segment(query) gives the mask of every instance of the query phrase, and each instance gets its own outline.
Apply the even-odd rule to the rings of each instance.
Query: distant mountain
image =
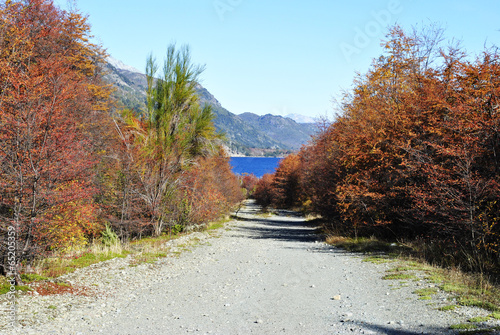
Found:
[[[197,89],[201,104],[208,104],[212,106],[215,117],[214,124],[217,130],[225,134],[227,147],[232,154],[256,155],[282,155],[298,149],[303,144],[307,142],[316,129],[312,124],[299,124],[291,119],[269,114],[261,117],[255,114],[247,113],[240,115],[236,115],[226,110],[211,93],[202,86],[198,84]],[[108,62],[105,66],[105,80],[115,87],[114,96],[120,105],[133,109],[140,113],[144,112],[146,107],[146,89],[147,85],[146,76],[133,67],[128,66],[113,58],[108,58]]]
[[[308,116],[297,114],[289,114],[284,117],[289,118],[293,120],[298,123],[316,123],[318,122],[314,119]]]
[[[310,139],[311,134],[315,133],[317,129],[315,124],[309,123],[300,124],[289,118],[285,117],[268,114],[261,116],[251,113],[245,113],[237,115],[249,124],[263,132],[273,139],[282,143],[293,150],[297,150]]]
[[[107,61],[110,65],[119,70],[126,70],[130,72],[137,73],[142,73],[141,71],[131,66],[125,64],[121,61],[109,56],[107,59]]]
[[[113,95],[120,105],[136,110],[140,113],[145,111],[146,103],[146,93],[147,83],[146,76],[135,69],[131,67],[126,68],[122,62],[109,58],[104,67],[105,74],[104,78],[108,83],[113,85],[115,89]],[[131,71],[132,68],[136,71]]]

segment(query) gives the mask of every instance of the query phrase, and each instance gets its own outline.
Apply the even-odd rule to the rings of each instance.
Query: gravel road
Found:
[[[98,297],[81,297],[79,302],[72,296],[52,297],[24,297],[18,303],[31,306],[23,312],[29,320],[17,333],[38,334],[181,334],[188,333],[205,334],[454,334],[448,326],[465,321],[473,315],[481,315],[482,311],[464,308],[449,312],[436,311],[438,306],[450,303],[444,293],[434,295],[432,300],[419,300],[413,290],[433,285],[422,281],[411,281],[405,284],[395,281],[381,279],[394,264],[376,264],[364,262],[362,258],[323,243],[313,227],[308,226],[304,219],[284,211],[277,215],[262,215],[253,203],[249,202],[238,214],[239,220],[230,221],[215,237],[204,233],[194,233],[197,245],[175,257],[164,258],[154,265],[126,266],[127,260],[117,259],[67,276],[67,281],[78,284],[100,281]],[[49,303],[56,314],[37,324],[31,314],[42,315],[46,308]],[[30,310],[36,304],[36,313]]]

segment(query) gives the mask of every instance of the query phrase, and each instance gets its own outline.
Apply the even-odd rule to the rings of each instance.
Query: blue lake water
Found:
[[[244,173],[253,174],[258,177],[262,177],[266,173],[274,173],[276,168],[278,167],[279,161],[283,158],[269,157],[230,157],[230,163],[233,168],[233,172],[240,175]]]

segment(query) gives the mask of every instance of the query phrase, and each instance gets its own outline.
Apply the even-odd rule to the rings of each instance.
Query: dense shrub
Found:
[[[245,196],[249,198],[251,198],[252,197],[259,179],[253,174],[244,174],[240,176],[240,180],[241,186],[245,191]]]
[[[274,179],[272,174],[264,174],[258,181],[253,194],[253,197],[259,205],[260,205],[265,209],[273,203],[273,196],[274,192],[273,187],[273,183]]]

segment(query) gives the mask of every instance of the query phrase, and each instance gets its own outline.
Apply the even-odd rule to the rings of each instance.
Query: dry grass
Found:
[[[73,272],[77,269],[114,258],[119,257],[125,257],[131,252],[127,250],[119,243],[109,246],[98,243],[93,243],[88,248],[76,250],[66,253],[54,253],[49,257],[40,259],[36,261],[31,269],[31,273],[41,276],[51,278],[55,278],[67,273]]]
[[[457,268],[452,267],[444,268],[427,263],[424,259],[416,257],[412,249],[411,243],[402,245],[380,241],[375,238],[361,238],[355,239],[342,236],[330,235],[326,240],[327,243],[343,248],[352,252],[357,252],[370,255],[365,261],[376,263],[384,263],[397,260],[395,268],[389,270],[384,279],[410,279],[414,277],[415,271],[423,272],[427,281],[437,284],[440,289],[455,296],[457,304],[463,306],[475,306],[497,313],[500,309],[500,287],[494,284],[490,277],[480,273],[476,274],[466,273]]]
[[[341,236],[329,235],[326,240],[327,243],[331,244],[336,246],[353,252],[370,253],[386,253],[389,255],[397,255],[402,254],[407,251],[408,248],[395,243],[389,243],[379,240],[374,237],[366,238],[367,237],[352,238]]]
[[[143,263],[155,263],[159,258],[166,257],[169,253],[169,249],[166,243],[171,240],[178,238],[185,234],[164,234],[158,237],[147,237],[139,240],[122,243],[117,239],[117,242],[110,245],[106,245],[98,241],[96,241],[85,247],[65,252],[54,252],[48,257],[38,259],[25,271],[21,271],[21,277],[24,283],[28,283],[44,294],[52,292],[61,292],[65,290],[76,292],[74,288],[69,289],[64,286],[58,284],[55,286],[49,282],[62,275],[73,272],[78,269],[97,263],[119,257],[124,258],[130,255],[130,266],[136,266]],[[223,227],[230,219],[227,217],[218,221],[211,223],[206,226],[207,231],[213,236],[215,230]],[[4,294],[10,290],[10,285],[5,277],[0,276],[0,294]],[[172,253],[177,255],[182,251],[189,250],[187,245],[177,245],[178,250]],[[25,291],[30,290],[29,286],[16,286],[16,290]],[[198,242],[198,239],[193,239],[192,243]]]

